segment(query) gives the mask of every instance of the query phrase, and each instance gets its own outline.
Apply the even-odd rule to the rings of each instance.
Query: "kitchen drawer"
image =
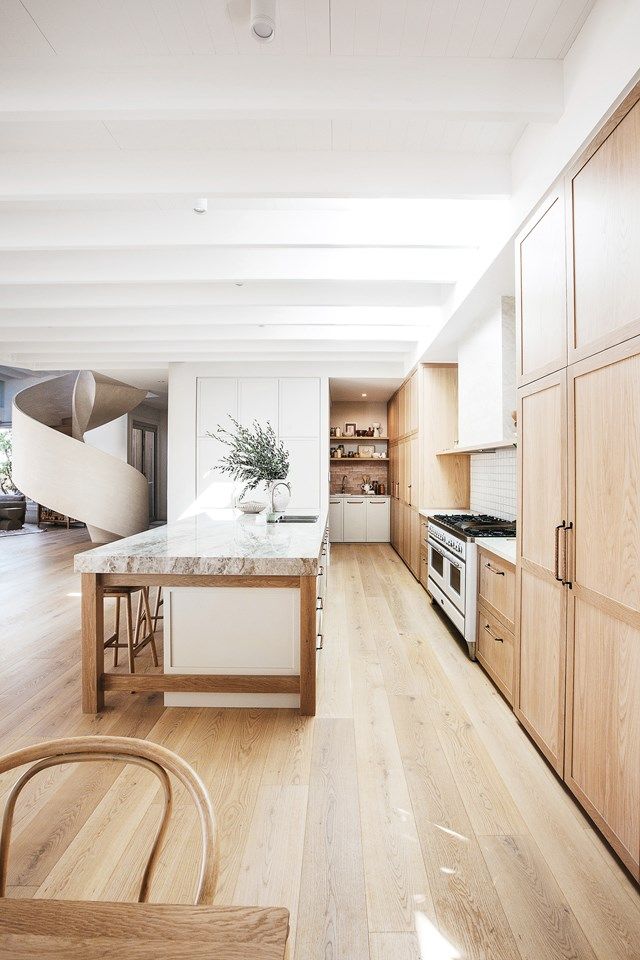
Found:
[[[419,579],[424,588],[428,590],[428,555],[426,549],[421,543],[420,556],[420,562]]]
[[[484,607],[480,604],[478,608],[477,621],[477,630],[476,657],[491,678],[507,699],[509,703],[513,704],[514,646],[513,633],[508,629]]]
[[[478,552],[478,598],[492,615],[502,621],[512,634],[514,632],[515,604],[515,568],[507,561],[502,560],[480,548]]]

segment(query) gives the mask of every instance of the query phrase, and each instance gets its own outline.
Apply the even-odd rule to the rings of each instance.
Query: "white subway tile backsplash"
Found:
[[[473,512],[493,515],[509,520],[516,520],[516,449],[504,448],[491,453],[480,453],[471,455],[470,498],[470,507]]]

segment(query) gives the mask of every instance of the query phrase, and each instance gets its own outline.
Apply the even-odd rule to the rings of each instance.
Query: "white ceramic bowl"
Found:
[[[267,504],[263,502],[251,500],[236,503],[239,510],[246,514],[257,514],[261,512],[266,508]]]

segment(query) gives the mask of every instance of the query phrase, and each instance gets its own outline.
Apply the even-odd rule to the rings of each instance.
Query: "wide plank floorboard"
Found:
[[[512,713],[389,545],[333,545],[318,674],[318,715],[312,720],[292,711],[164,708],[161,695],[108,694],[106,711],[94,717],[80,713],[80,580],[72,571],[72,554],[90,547],[84,529],[0,539],[0,753],[47,738],[95,733],[140,736],[175,749],[199,771],[211,793],[221,832],[220,904],[284,905],[291,911],[290,960],[638,960],[640,956],[640,898],[638,890],[515,721]],[[26,789],[17,808],[6,895],[134,900],[161,807],[158,786],[147,771],[110,765],[70,766],[41,773]],[[200,861],[198,823],[188,796],[177,790],[173,828],[162,853],[151,900],[190,902]],[[16,776],[0,777],[0,805]],[[136,665],[141,672],[153,669],[145,653]],[[108,605],[107,630],[113,621],[113,604]]]

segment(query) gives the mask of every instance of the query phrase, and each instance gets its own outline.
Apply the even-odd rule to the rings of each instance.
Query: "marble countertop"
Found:
[[[516,538],[495,538],[485,537],[476,539],[475,543],[484,550],[492,553],[496,556],[511,563],[515,566],[516,562]]]
[[[76,555],[74,565],[75,571],[83,573],[127,573],[232,575],[259,576],[308,576],[317,574],[327,518],[322,514],[315,523],[285,524],[256,523],[255,517],[239,515],[236,511],[215,511],[177,521]]]
[[[358,497],[369,499],[390,499],[390,495],[386,494],[382,495],[378,494],[364,494],[363,492],[355,493],[335,493],[330,494],[330,499],[334,499],[338,498],[342,499]]]

